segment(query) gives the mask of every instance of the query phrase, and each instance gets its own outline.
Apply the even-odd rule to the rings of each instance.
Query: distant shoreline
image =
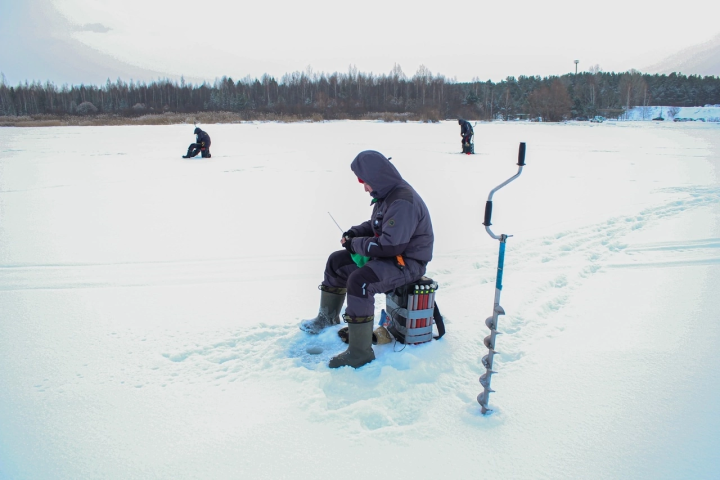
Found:
[[[436,123],[443,120],[454,121],[455,118],[440,119],[436,115],[408,112],[401,113],[389,112],[369,113],[355,117],[349,116],[341,116],[326,119],[321,114],[304,115],[277,114],[246,112],[240,113],[234,112],[219,111],[215,112],[180,113],[170,112],[159,114],[149,114],[133,116],[115,114],[59,115],[43,114],[20,116],[0,116],[0,127],[51,127],[74,126],[127,126],[215,124],[226,124],[256,122],[277,122],[281,123],[314,122],[345,120],[362,120],[390,122],[415,122]],[[689,107],[674,107],[660,106],[634,107],[613,119],[621,121],[652,121],[661,120],[678,122],[693,121],[716,123],[720,122],[720,104]],[[589,120],[583,117],[546,123],[561,123],[567,121]],[[467,118],[472,121],[491,121],[479,119]]]
[[[256,121],[272,121],[284,123],[305,122],[320,122],[331,119],[324,119],[322,115],[316,114],[308,116],[281,114],[269,114],[261,113],[255,114],[228,112],[213,112],[183,113],[168,112],[161,114],[149,114],[138,116],[127,116],[112,114],[84,115],[58,115],[44,114],[20,116],[0,116],[0,127],[47,127],[70,126],[121,126],[144,125],[162,125],[240,123]],[[369,113],[359,117],[335,118],[330,120],[381,120],[387,122],[396,122],[419,121],[433,123],[439,122],[441,119],[421,114],[407,113],[380,112],[382,113]]]

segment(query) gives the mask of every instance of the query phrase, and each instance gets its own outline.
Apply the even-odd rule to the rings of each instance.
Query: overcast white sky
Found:
[[[474,78],[498,80],[510,75],[559,75],[574,71],[574,59],[580,60],[579,72],[598,64],[603,71],[625,71],[631,68],[643,69],[686,47],[707,41],[720,32],[715,15],[710,14],[707,0],[685,0],[678,9],[636,0],[608,0],[591,4],[568,0],[497,2],[422,2],[375,0],[342,3],[335,0],[276,1],[174,0],[0,0],[0,68],[10,84],[26,80],[50,80],[56,83],[102,83],[106,78],[143,79],[183,75],[190,80],[209,80],[226,75],[236,79],[268,73],[276,77],[311,66],[314,72],[345,72],[352,63],[362,72],[388,73],[396,62],[411,77],[422,63],[434,73],[465,82]]]

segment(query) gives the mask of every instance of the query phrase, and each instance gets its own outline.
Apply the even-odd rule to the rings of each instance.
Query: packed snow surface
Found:
[[[433,124],[343,121],[326,123],[201,125],[212,136],[212,159],[181,159],[193,137],[193,126],[0,128],[0,479],[460,478],[639,479],[720,478],[720,321],[720,125],[710,123],[634,122],[545,124],[518,122],[476,124],[476,155],[462,155],[457,122]],[[340,232],[327,212],[345,229],[370,217],[369,198],[348,167],[355,155],[366,148],[382,151],[425,199],[432,216],[437,242],[427,273],[441,285],[436,297],[449,331],[442,340],[415,346],[392,344],[375,347],[376,360],[360,369],[327,369],[327,359],[345,348],[332,328],[315,337],[298,330],[299,321],[316,315],[325,260],[339,246]],[[489,416],[479,414],[485,318],[492,314],[499,245],[481,225],[488,191],[516,173],[518,143],[527,142],[526,166],[521,176],[494,195],[493,232],[513,235],[507,242],[498,336]],[[377,296],[376,315],[384,306],[384,296]]]
[[[707,105],[703,106],[682,107],[662,106],[643,106],[633,107],[620,117],[621,120],[640,121],[658,121],[660,118],[663,121],[679,121],[720,122],[720,105]]]

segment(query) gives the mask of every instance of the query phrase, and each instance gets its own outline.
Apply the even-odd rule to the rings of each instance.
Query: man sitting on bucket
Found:
[[[318,287],[321,291],[320,308],[316,318],[302,321],[300,329],[315,335],[325,328],[340,323],[340,313],[347,293],[347,306],[343,319],[348,325],[349,346],[345,352],[331,358],[329,368],[351,366],[356,368],[375,360],[372,344],[374,317],[374,294],[387,292],[417,280],[425,274],[427,262],[431,261],[434,239],[430,214],[422,198],[402,177],[393,164],[379,152],[367,150],[357,154],[350,167],[372,198],[373,211],[370,220],[349,229],[340,240],[344,248],[331,254],[326,265],[323,283]]]
[[[199,153],[201,153],[202,158],[211,158],[210,150],[211,142],[210,135],[209,137],[208,133],[202,130],[198,127],[194,128],[194,133],[196,136],[196,143],[191,144],[188,148],[187,154],[182,157],[185,158],[191,158],[195,157]]]

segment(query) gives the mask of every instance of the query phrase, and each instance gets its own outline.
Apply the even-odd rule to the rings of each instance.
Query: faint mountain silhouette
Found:
[[[669,73],[676,72],[688,75],[694,74],[704,76],[720,76],[720,33],[707,42],[684,49],[660,62],[642,69],[644,72],[653,73]]]
[[[149,81],[161,78],[177,79],[178,76],[134,66],[90,47],[72,37],[72,32],[83,31],[104,34],[111,29],[99,23],[80,25],[72,24],[58,12],[50,0],[29,0],[24,2],[10,2],[0,6],[0,42],[3,46],[0,50],[0,70],[5,74],[9,84],[27,81],[50,81],[59,85],[66,84],[104,84],[109,78],[112,82],[119,78],[124,80]],[[185,77],[189,82],[195,79]]]

